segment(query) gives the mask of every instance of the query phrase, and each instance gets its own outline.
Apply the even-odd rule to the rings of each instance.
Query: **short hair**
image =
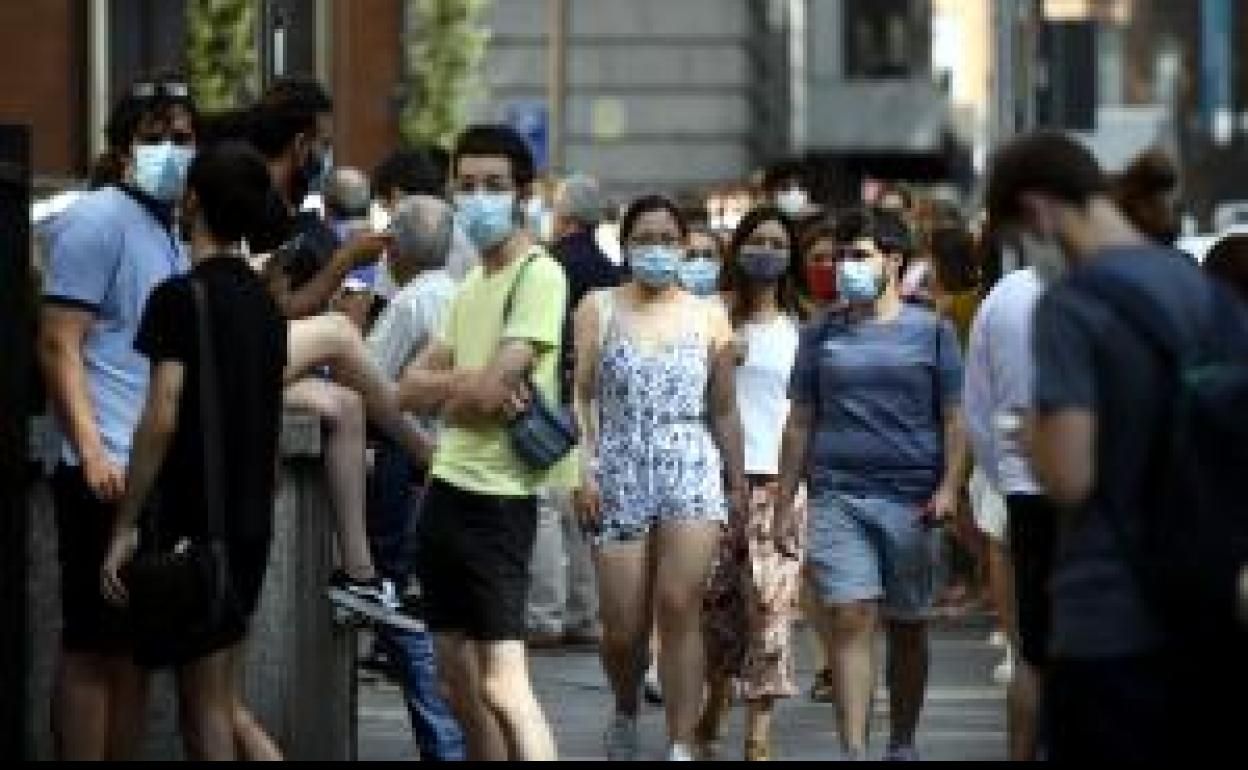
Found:
[[[933,230],[929,235],[928,244],[931,254],[933,266],[941,286],[948,291],[957,293],[971,290],[979,287],[980,277],[977,244],[969,231],[963,227],[943,225]]]
[[[1041,132],[1024,136],[1008,143],[995,153],[990,162],[985,198],[989,218],[999,225],[1017,221],[1022,215],[1021,197],[1027,193],[1043,193],[1068,204],[1082,208],[1094,197],[1105,195],[1109,190],[1108,180],[1090,150],[1075,139],[1061,133]]]
[[[260,105],[271,107],[280,107],[318,114],[326,114],[333,111],[333,101],[323,85],[313,79],[296,77],[284,77],[276,80],[268,87],[260,99]]]
[[[655,211],[665,211],[672,216],[677,225],[682,237],[687,237],[689,230],[687,221],[682,211],[672,200],[664,196],[656,194],[651,194],[636,199],[629,205],[622,218],[620,228],[620,240],[622,244],[629,239],[640,217]]]
[[[1178,237],[1179,225],[1178,216],[1168,198],[1177,190],[1179,183],[1179,170],[1169,155],[1159,149],[1152,149],[1138,155],[1113,181],[1113,195],[1115,203],[1136,229],[1155,241],[1170,245]]]
[[[371,193],[368,178],[361,170],[351,167],[337,167],[332,171],[324,192],[324,206],[327,214],[339,218],[362,218],[368,216],[371,200]]]
[[[290,229],[291,216],[282,198],[274,186],[264,159],[248,144],[236,141],[225,141],[211,145],[197,153],[189,168],[187,179],[187,190],[194,193],[199,214],[210,233],[223,241],[234,243],[246,239],[253,248],[263,248],[280,241]]]
[[[771,193],[777,192],[785,182],[796,179],[805,187],[809,186],[807,168],[806,164],[795,158],[788,158],[770,164],[765,170],[763,175],[762,184],[764,191]]]
[[[110,149],[124,154],[133,142],[139,128],[145,120],[153,117],[168,120],[173,110],[181,108],[188,113],[197,137],[200,129],[200,116],[185,78],[176,73],[162,73],[152,78],[144,78],[131,83],[126,92],[114,105],[105,128],[105,133]]]
[[[267,90],[253,109],[250,118],[250,139],[266,158],[271,159],[281,156],[299,134],[315,134],[318,127],[317,121],[319,116],[332,112],[333,103],[325,89],[314,80],[298,78],[284,78],[273,83]]]
[[[586,226],[595,226],[602,220],[605,207],[599,184],[596,179],[586,175],[573,175],[563,179],[557,192],[563,203],[567,216]]]
[[[1217,278],[1223,281],[1248,302],[1248,233],[1235,233],[1220,238],[1207,254],[1204,263],[1204,268]]]
[[[447,181],[445,165],[438,162],[426,148],[408,148],[395,151],[383,160],[373,172],[372,183],[374,194],[383,198],[388,198],[397,191],[403,195],[426,195],[445,198]]]
[[[871,239],[882,252],[901,255],[904,261],[908,261],[914,255],[914,245],[912,233],[900,215],[893,211],[875,208],[856,208],[844,211],[836,217],[833,236],[840,244],[848,244],[861,239]]]
[[[499,124],[479,124],[468,127],[460,134],[452,154],[452,167],[449,171],[453,177],[456,172],[459,160],[465,156],[484,157],[506,157],[510,164],[512,177],[517,187],[525,187],[534,180],[534,162],[528,146],[522,137],[512,128]]]

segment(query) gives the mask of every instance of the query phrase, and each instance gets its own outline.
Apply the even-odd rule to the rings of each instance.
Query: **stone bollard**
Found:
[[[289,760],[354,760],[356,751],[355,633],[334,623],[325,591],[335,558],[333,512],[325,487],[320,421],[315,416],[290,412],[283,416],[273,541],[268,572],[249,639],[243,698],[260,723],[273,736]],[[30,521],[28,607],[32,640],[27,688],[31,718],[26,755],[33,759],[51,759],[53,751],[50,729],[50,698],[58,644],[60,616],[56,537],[49,486],[44,473],[31,490],[28,509]],[[153,678],[143,758],[178,759],[183,756],[177,729],[177,708],[171,672],[159,672]],[[46,464],[56,451],[46,421],[38,421],[32,434],[32,457]]]

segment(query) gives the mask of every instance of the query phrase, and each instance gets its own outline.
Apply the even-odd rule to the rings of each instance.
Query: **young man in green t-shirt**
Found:
[[[548,473],[529,468],[513,451],[505,425],[524,408],[531,385],[554,403],[567,289],[562,267],[536,245],[521,225],[522,205],[533,179],[533,159],[520,136],[501,126],[475,126],[464,131],[452,156],[451,185],[458,224],[481,251],[482,264],[469,274],[451,302],[443,330],[405,374],[402,390],[406,409],[443,416],[446,426],[432,461],[430,485],[421,519],[420,575],[427,623],[435,635],[440,670],[450,685],[452,704],[466,733],[470,759],[554,760],[555,742],[529,682],[524,644],[529,563],[537,525],[537,492],[568,470],[558,467]]]

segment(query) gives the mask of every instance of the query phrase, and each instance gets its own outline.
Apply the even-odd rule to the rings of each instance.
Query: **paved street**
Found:
[[[985,643],[988,632],[985,624],[975,621],[939,629],[934,633],[932,675],[928,703],[920,730],[919,747],[924,760],[1001,760],[1005,759],[1004,690],[991,682],[991,671],[1002,655]],[[591,650],[534,653],[532,662],[538,695],[552,721],[562,759],[602,760],[602,734],[608,716],[609,696],[598,656]],[[360,685],[359,759],[364,760],[391,760],[416,758],[397,687],[375,682]],[[812,703],[804,695],[777,706],[774,747],[775,759],[800,760],[838,759],[840,754],[833,730],[832,706]],[[660,759],[663,751],[663,716],[660,708],[644,707],[642,720],[643,758]],[[719,756],[724,759],[740,759],[743,711],[735,709],[720,745]],[[887,703],[882,690],[877,701],[877,738],[872,752],[877,756],[882,751],[887,727]],[[803,684],[811,681],[812,667],[804,654],[799,670]]]

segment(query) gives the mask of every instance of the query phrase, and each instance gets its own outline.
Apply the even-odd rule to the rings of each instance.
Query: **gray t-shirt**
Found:
[[[1122,539],[1139,536],[1133,524],[1142,508],[1149,457],[1165,424],[1162,417],[1164,391],[1161,364],[1142,339],[1103,302],[1075,288],[1069,280],[1058,284],[1038,302],[1033,328],[1035,363],[1035,408],[1041,414],[1080,409],[1095,414],[1097,425],[1097,464],[1094,490],[1086,506],[1061,516],[1051,592],[1053,603],[1052,653],[1068,659],[1095,659],[1143,654],[1155,650],[1163,639],[1126,556]],[[1199,269],[1177,252],[1146,246],[1107,249],[1096,260],[1096,268],[1125,276],[1153,298],[1159,309],[1181,319],[1202,306],[1208,287]]]
[[[190,269],[185,250],[159,212],[159,204],[143,198],[141,193],[109,187],[88,193],[48,224],[45,234],[48,248],[43,290],[44,302],[87,310],[95,317],[82,346],[91,404],[104,447],[111,460],[124,466],[129,460],[132,438],[146,397],[149,363],[133,346],[147,298],[158,283]],[[66,435],[60,457],[73,466],[81,462]]]
[[[816,488],[919,505],[926,502],[940,484],[945,465],[944,414],[960,402],[962,375],[960,351],[953,325],[930,311],[906,305],[897,318],[889,322],[849,321],[837,313],[815,323],[803,331],[789,391],[794,402],[815,407],[815,426],[810,455],[811,479]]]

